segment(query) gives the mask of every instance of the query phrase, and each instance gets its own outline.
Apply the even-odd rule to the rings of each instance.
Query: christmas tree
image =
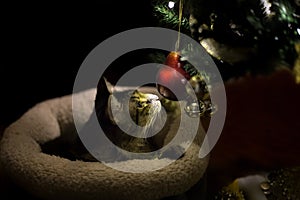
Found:
[[[212,57],[216,63],[224,79],[240,76],[246,73],[257,74],[262,74],[269,73],[279,67],[283,67],[293,68],[296,59],[298,55],[296,47],[300,40],[300,3],[296,0],[253,0],[249,1],[243,0],[231,0],[223,1],[213,0],[209,1],[199,0],[182,0],[183,6],[182,20],[179,22],[179,0],[153,0],[153,12],[158,24],[163,27],[178,30],[179,24],[183,33],[187,34],[202,45]]]

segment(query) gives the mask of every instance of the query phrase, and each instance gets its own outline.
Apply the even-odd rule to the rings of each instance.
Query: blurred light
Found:
[[[286,6],[282,6],[282,10],[285,15],[287,12],[286,8],[284,7]]]
[[[279,40],[279,39],[276,35],[274,38],[275,40]]]
[[[271,14],[271,10],[272,4],[268,1],[270,0],[261,0],[261,3],[263,6],[265,14],[269,16]]]
[[[297,28],[297,31],[300,36],[300,28]]]
[[[168,7],[172,9],[173,7],[174,9],[175,3],[176,2],[171,1],[169,1],[168,6]]]

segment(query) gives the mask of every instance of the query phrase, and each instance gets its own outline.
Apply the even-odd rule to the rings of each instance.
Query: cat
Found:
[[[150,86],[136,88],[134,87],[115,87],[103,77],[98,82],[94,106],[94,111],[97,117],[90,117],[82,129],[77,132],[75,137],[67,141],[59,138],[41,145],[43,152],[49,154],[67,158],[71,160],[78,160],[92,162],[99,162],[98,158],[91,154],[90,149],[86,148],[82,141],[82,137],[89,137],[92,131],[91,126],[96,123],[100,125],[106,137],[111,141],[111,145],[117,146],[118,148],[113,148],[109,145],[101,143],[101,141],[96,141],[92,150],[98,154],[108,162],[113,162],[131,159],[130,153],[149,153],[160,149],[169,143],[176,134],[179,128],[181,111],[180,110],[179,102],[166,99],[158,93],[156,87]],[[142,159],[165,158],[174,159],[181,158],[184,154],[186,145],[184,142],[182,146],[174,145],[163,151],[159,151],[152,157],[140,155]],[[139,137],[132,136],[126,133],[136,132],[136,125],[142,128],[136,133]],[[123,114],[126,109],[129,111],[130,117],[127,117]],[[117,150],[119,149],[125,150],[125,152]],[[125,127],[123,130],[118,126]]]
[[[97,86],[97,90],[95,100],[95,111],[97,118],[97,123],[99,123],[105,135],[114,146],[115,144],[118,148],[111,148],[111,146],[99,145],[95,146],[95,151],[102,154],[101,157],[110,162],[120,161],[126,159],[130,159],[130,153],[149,153],[160,149],[168,143],[175,135],[178,129],[180,120],[180,111],[179,102],[166,99],[159,94],[155,87],[149,86],[136,88],[132,87],[114,87],[105,77],[101,77]],[[75,144],[70,152],[77,159],[87,161],[98,161],[83,145],[79,137],[76,138]],[[184,155],[184,146],[170,146],[172,147],[156,154],[154,158],[168,158],[172,159],[179,158]],[[91,117],[83,128],[81,135],[88,135],[92,130],[88,128],[90,123],[95,123]],[[126,133],[136,132],[139,137],[136,137]],[[127,109],[129,111],[130,117],[123,115]],[[126,153],[116,150],[119,148],[125,150]],[[137,124],[140,129],[136,130]],[[115,155],[111,159],[108,157]],[[141,157],[149,159],[151,157]],[[123,129],[119,127],[125,127]]]
[[[182,157],[186,149],[191,142],[189,138],[190,132],[184,129],[185,132],[178,143],[169,145],[178,132],[181,121],[182,113],[181,109],[182,101],[178,101],[170,100],[160,94],[155,85],[136,87],[115,86],[108,81],[103,75],[98,82],[94,106],[94,111],[95,115],[92,114],[85,125],[76,135],[75,139],[68,141],[64,144],[60,144],[59,139],[47,143],[42,146],[43,152],[61,156],[72,160],[93,161],[105,160],[105,162],[112,162],[133,159],[130,153],[139,154],[139,158],[147,159],[160,158],[178,159]],[[94,139],[92,135],[95,131],[95,124],[100,126],[106,138]],[[209,123],[209,118],[205,117],[201,117],[201,126],[206,130]],[[93,144],[87,148],[82,141],[83,138],[90,141],[88,142]],[[107,141],[108,138],[109,144],[102,141]],[[126,110],[129,115],[125,116]],[[169,148],[164,148],[167,144]],[[203,135],[203,133],[198,134]]]

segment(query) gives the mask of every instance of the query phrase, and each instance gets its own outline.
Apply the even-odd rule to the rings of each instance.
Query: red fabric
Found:
[[[293,74],[287,70],[281,70],[271,75],[263,77],[258,77],[248,76],[225,84],[227,96],[227,114],[224,128],[220,138],[214,149],[212,150],[210,163],[208,169],[208,180],[211,186],[210,189],[214,190],[229,183],[238,177],[262,171],[268,171],[280,168],[300,166],[300,150],[299,146],[300,138],[300,85],[296,84]]]

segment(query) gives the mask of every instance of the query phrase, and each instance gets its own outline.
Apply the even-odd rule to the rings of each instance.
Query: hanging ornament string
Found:
[[[180,0],[179,3],[179,17],[178,32],[178,36],[175,48],[175,52],[177,52],[179,50],[180,44],[180,40],[181,26],[182,22],[183,6],[183,0]]]
[[[168,54],[164,63],[168,67],[162,67],[158,72],[156,84],[158,92],[164,97],[172,101],[185,100],[187,101],[187,105],[185,108],[185,110],[190,117],[203,117],[201,116],[209,117],[216,111],[216,107],[210,102],[207,86],[203,77],[201,77],[197,70],[192,66],[188,64],[186,60],[181,60],[180,49],[181,30],[183,11],[183,0],[179,0],[179,16],[178,33],[178,37],[175,46],[175,51],[173,51]],[[186,87],[187,82],[189,82],[195,91],[196,95],[196,99],[190,95],[194,93]],[[175,93],[167,87],[176,88],[176,93]]]

